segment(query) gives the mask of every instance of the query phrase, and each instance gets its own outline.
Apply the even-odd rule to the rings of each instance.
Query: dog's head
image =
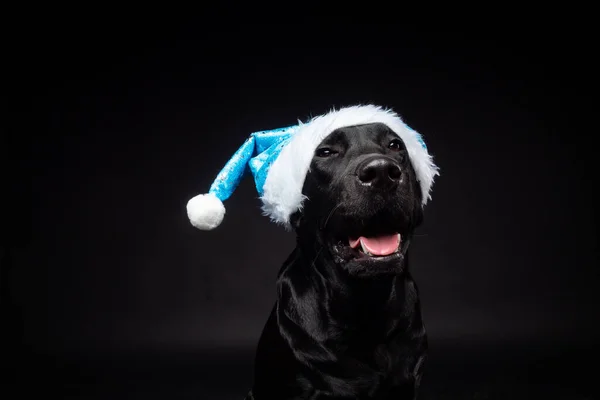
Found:
[[[317,249],[324,256],[354,276],[368,276],[384,274],[398,274],[404,270],[405,259],[410,240],[415,229],[422,221],[422,194],[404,142],[382,122],[341,128],[334,131],[323,140],[315,151],[302,191],[306,198],[302,210],[295,213],[291,218],[300,242]]]

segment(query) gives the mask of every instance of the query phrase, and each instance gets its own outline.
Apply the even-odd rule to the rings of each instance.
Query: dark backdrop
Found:
[[[222,226],[210,233],[195,230],[186,219],[185,204],[194,195],[205,192],[221,167],[252,131],[285,126],[340,106],[370,102],[395,108],[410,126],[422,133],[441,170],[418,237],[411,246],[412,269],[421,291],[424,318],[430,335],[432,359],[423,395],[446,393],[473,399],[498,393],[517,399],[517,392],[585,395],[591,382],[581,361],[591,357],[597,337],[597,211],[595,147],[587,138],[593,127],[575,128],[587,111],[585,36],[541,26],[502,36],[473,32],[427,32],[366,24],[358,38],[337,27],[286,40],[268,26],[231,26],[221,29],[104,26],[24,30],[12,44],[10,83],[14,85],[7,105],[14,122],[5,143],[9,191],[3,198],[2,291],[4,345],[10,356],[3,359],[24,390],[46,380],[58,393],[86,398],[138,398],[180,398],[242,398],[251,380],[254,347],[275,297],[275,274],[295,243],[293,236],[262,217],[252,180],[247,179],[226,204],[228,213]]]

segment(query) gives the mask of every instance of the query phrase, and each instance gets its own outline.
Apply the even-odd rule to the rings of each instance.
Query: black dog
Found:
[[[291,219],[297,235],[297,246],[280,271],[277,283],[278,298],[264,329],[256,352],[254,384],[246,399],[264,400],[313,399],[416,399],[427,349],[427,339],[421,316],[418,290],[408,270],[407,250],[414,230],[422,221],[422,194],[403,142],[385,125],[377,123],[338,129],[329,135],[316,150],[303,187],[303,194],[307,196],[302,211],[296,212]]]

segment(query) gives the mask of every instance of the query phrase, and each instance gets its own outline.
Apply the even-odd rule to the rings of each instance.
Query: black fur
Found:
[[[307,197],[303,209],[291,217],[297,236],[297,246],[280,270],[277,283],[278,297],[259,341],[256,355],[254,384],[246,399],[264,400],[311,399],[377,399],[412,400],[416,398],[427,348],[427,339],[421,316],[418,290],[408,270],[408,247],[414,230],[422,221],[421,191],[403,143],[384,124],[369,124],[338,129],[326,138],[316,151],[302,191]],[[375,260],[348,246],[348,238],[398,232],[403,236],[400,252],[385,259]]]

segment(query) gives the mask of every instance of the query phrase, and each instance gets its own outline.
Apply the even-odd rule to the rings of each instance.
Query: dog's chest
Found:
[[[401,307],[397,307],[394,303],[379,304],[375,307],[367,302],[359,304],[349,302],[343,311],[336,315],[343,317],[335,327],[336,331],[336,350],[341,356],[350,358],[370,368],[377,377],[374,381],[393,383],[401,377],[406,375],[412,361],[411,352],[412,323],[414,318],[414,314]]]

